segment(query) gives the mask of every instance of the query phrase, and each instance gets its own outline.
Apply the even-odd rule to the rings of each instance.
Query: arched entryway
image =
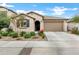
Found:
[[[39,31],[40,29],[40,22],[39,21],[35,21],[35,31]]]

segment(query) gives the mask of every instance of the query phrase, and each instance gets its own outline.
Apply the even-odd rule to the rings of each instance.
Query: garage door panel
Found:
[[[45,30],[48,31],[63,31],[63,23],[59,22],[60,23],[56,22],[58,23],[54,22],[56,23],[52,22],[54,23],[45,23]]]

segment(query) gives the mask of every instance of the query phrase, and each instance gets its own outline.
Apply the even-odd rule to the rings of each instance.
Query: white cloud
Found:
[[[55,13],[52,14],[56,15],[60,15],[64,14],[67,9],[68,8],[60,7],[55,7],[51,10]]]
[[[38,13],[42,15],[45,15],[44,11],[36,10],[17,10],[15,11],[19,14],[20,13],[24,13],[25,14],[31,11]]]
[[[7,7],[14,7],[14,5],[12,5],[4,3],[0,3],[0,6]]]
[[[49,9],[51,8],[47,9],[53,12],[52,14],[55,15],[62,15],[67,11],[72,10],[70,11],[75,11],[79,9],[77,8],[71,8],[59,7],[56,6],[56,7]]]
[[[78,10],[78,8],[73,8],[70,10],[74,10],[72,11]]]
[[[19,14],[20,13],[24,13],[24,14],[30,11],[22,10],[17,10],[15,11]]]

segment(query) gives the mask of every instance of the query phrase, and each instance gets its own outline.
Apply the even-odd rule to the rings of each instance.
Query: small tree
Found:
[[[22,27],[23,25],[24,16],[22,15],[21,14],[17,22],[17,27]]]
[[[10,23],[10,19],[7,15],[6,12],[0,12],[0,29],[4,28],[8,28]]]
[[[79,23],[79,16],[76,16],[72,18],[72,22]]]

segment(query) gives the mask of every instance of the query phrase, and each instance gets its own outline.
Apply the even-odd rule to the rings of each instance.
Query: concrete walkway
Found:
[[[0,55],[19,55],[23,48],[14,48],[8,47],[4,48],[0,47]]]
[[[67,33],[63,32],[45,32],[46,36],[48,40],[49,41],[0,41],[0,55],[13,55],[11,54],[16,55],[21,54],[28,55],[26,54],[35,55],[62,55],[69,54],[67,55],[71,54],[69,55],[74,54],[76,54],[74,55],[79,54],[79,36]]]

